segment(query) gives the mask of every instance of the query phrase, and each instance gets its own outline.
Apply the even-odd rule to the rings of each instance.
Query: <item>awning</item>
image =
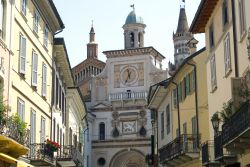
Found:
[[[77,165],[73,162],[75,161],[57,161],[57,164],[61,166],[62,167],[74,167]]]
[[[0,160],[1,160],[8,163],[12,164],[16,164],[18,161],[18,160],[10,156],[3,153],[0,153]]]
[[[18,167],[34,167],[34,166],[29,164],[22,161],[18,161],[17,166]]]

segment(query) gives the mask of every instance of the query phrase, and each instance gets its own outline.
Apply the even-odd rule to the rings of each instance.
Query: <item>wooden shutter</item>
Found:
[[[36,113],[32,108],[31,110],[31,115],[30,126],[31,124],[30,129],[31,132],[30,139],[31,144],[36,142]]]
[[[44,143],[45,139],[46,141],[45,136],[45,122],[46,124],[45,119],[44,117],[41,117],[41,125],[40,129],[41,127],[41,132],[40,143]]]
[[[19,71],[21,74],[25,74],[25,70],[26,54],[26,38],[24,38],[21,34],[20,37],[20,41],[19,56]]]
[[[38,57],[37,52],[36,54],[33,50],[32,59],[32,84],[31,82],[32,86],[37,86],[37,75],[38,61]]]
[[[44,96],[45,98],[47,91],[47,68],[44,62],[43,64],[43,66],[42,75],[43,73],[42,78],[42,96]]]

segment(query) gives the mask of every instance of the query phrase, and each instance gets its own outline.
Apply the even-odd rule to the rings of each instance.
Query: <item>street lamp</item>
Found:
[[[219,127],[219,125],[220,121],[219,116],[217,111],[216,113],[214,113],[211,119],[212,125],[215,132],[215,134],[217,134]]]

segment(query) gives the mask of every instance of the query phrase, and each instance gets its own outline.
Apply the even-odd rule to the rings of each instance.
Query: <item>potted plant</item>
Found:
[[[54,152],[58,150],[60,147],[60,145],[58,143],[51,140],[47,139],[45,145],[45,155],[47,155],[51,158],[55,157],[54,156]]]

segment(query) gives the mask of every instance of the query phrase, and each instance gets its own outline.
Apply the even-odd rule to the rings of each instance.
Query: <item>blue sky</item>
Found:
[[[141,16],[144,20],[144,22],[147,26],[145,30],[145,42],[144,46],[152,46],[167,58],[162,66],[166,69],[168,60],[173,61],[173,51],[174,53],[172,37],[173,31],[176,31],[178,20],[180,5],[180,0],[53,0],[61,17],[65,25],[65,28],[62,33],[58,34],[57,37],[64,37],[71,65],[73,67],[83,61],[87,56],[86,45],[89,41],[89,33],[91,26],[91,20],[94,20],[94,27],[96,35],[96,41],[98,44],[99,59],[106,62],[106,58],[102,53],[103,51],[110,50],[124,49],[124,42],[122,25],[124,25],[126,18],[132,9],[130,5],[135,3],[135,10],[137,15]],[[186,0],[185,8],[188,19],[189,27],[193,19],[199,4],[201,0]],[[204,47],[205,44],[204,39],[204,35],[195,35],[196,39],[199,40],[198,49]]]

